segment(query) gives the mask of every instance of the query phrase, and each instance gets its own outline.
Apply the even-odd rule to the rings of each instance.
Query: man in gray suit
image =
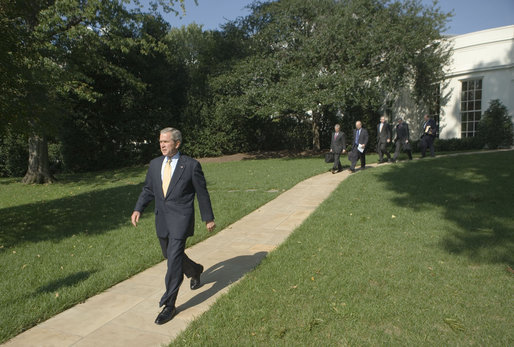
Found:
[[[332,170],[333,175],[334,173],[342,171],[342,166],[340,162],[340,155],[346,153],[346,148],[345,135],[340,129],[340,125],[336,124],[334,127],[334,132],[332,133],[330,151],[334,153],[334,164]]]
[[[377,152],[379,156],[378,162],[381,163],[383,162],[383,156],[385,153],[389,161],[391,157],[387,149],[387,147],[391,141],[391,130],[388,123],[385,121],[385,117],[383,115],[380,119],[380,123],[377,126]]]
[[[182,142],[182,136],[179,130],[172,128],[166,128],[160,131],[160,147],[162,156],[154,159],[150,162],[144,186],[135,206],[131,219],[133,225],[137,226],[141,214],[151,201],[155,199],[155,225],[163,256],[167,259],[167,272],[165,276],[166,290],[160,301],[159,306],[165,306],[156,319],[155,324],[163,324],[172,319],[176,312],[175,304],[179,288],[183,280],[183,273],[191,279],[190,288],[195,289],[200,288],[200,275],[203,271],[203,266],[192,261],[184,252],[187,237],[193,236],[195,223],[194,200],[196,194],[198,200],[201,216],[209,232],[214,230],[215,224],[210,198],[201,166],[199,162],[187,156],[181,154],[178,150]]]
[[[368,140],[368,133],[366,129],[362,128],[362,124],[361,121],[357,121],[355,130],[354,128],[353,145],[352,154],[349,159],[351,159],[351,165],[350,170],[353,174],[355,171],[356,162],[360,159],[361,163],[361,169],[365,169],[365,162],[366,164],[365,157],[366,147]]]

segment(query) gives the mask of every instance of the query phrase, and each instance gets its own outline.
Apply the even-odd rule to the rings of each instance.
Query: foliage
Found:
[[[484,143],[482,139],[476,136],[474,137],[445,139],[436,138],[434,141],[434,148],[436,152],[452,152],[457,151],[476,150],[480,150],[484,148]],[[411,142],[413,152],[420,152],[419,143],[419,139]]]
[[[140,192],[146,171],[146,167],[133,167],[128,169],[58,176],[58,181],[52,185],[23,185],[12,179],[0,179],[0,207],[2,214],[0,221],[0,261],[2,268],[0,275],[0,341],[2,342],[41,321],[100,292],[162,260],[162,255],[155,236],[153,214],[149,206],[136,230],[129,222],[132,209]],[[251,160],[219,164],[211,163],[203,165],[219,231],[223,229],[302,180],[326,170],[321,158],[294,159]],[[188,239],[188,246],[197,243],[210,236],[198,214],[195,236]]]
[[[512,282],[513,242],[514,234],[511,207],[512,194],[510,173],[514,168],[514,151],[409,162],[372,169],[351,176],[280,246],[268,255],[258,267],[243,278],[172,342],[171,346],[223,346],[227,345],[282,346],[398,345],[402,346],[475,345],[508,345],[514,338],[514,333],[510,328],[513,303]],[[500,169],[491,170],[499,162],[505,163]]]
[[[27,149],[27,138],[22,134],[18,134],[14,133],[8,129],[6,129],[0,139],[0,177],[18,177],[24,175],[26,170],[28,154]]]
[[[440,78],[444,64],[449,59],[442,44],[437,42],[441,39],[440,32],[449,17],[434,7],[425,8],[415,1],[389,2],[374,0],[355,0],[341,1],[321,0],[315,1],[285,0],[276,2],[256,2],[251,7],[253,13],[235,23],[245,32],[250,49],[248,56],[238,61],[230,74],[221,75],[214,85],[216,94],[223,100],[219,103],[237,112],[243,123],[248,119],[258,117],[262,119],[288,117],[293,116],[311,124],[313,148],[319,148],[322,124],[330,116],[325,113],[326,108],[351,114],[348,124],[360,119],[369,124],[377,124],[378,112],[385,100],[399,91],[405,84],[415,80],[436,81]],[[415,85],[421,98],[424,90]],[[359,109],[361,113],[349,112]]]
[[[490,100],[490,105],[483,115],[478,126],[477,137],[481,139],[490,149],[495,149],[501,147],[510,147],[513,143],[514,134],[513,121],[509,115],[506,106],[498,99]]]

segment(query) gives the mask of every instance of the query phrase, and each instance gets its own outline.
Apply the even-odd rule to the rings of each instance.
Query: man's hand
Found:
[[[387,143],[390,143],[390,139],[387,139]]]
[[[365,144],[361,144],[362,148],[365,148],[366,145]]]
[[[406,140],[405,143],[408,143],[410,141]]]
[[[131,221],[134,226],[137,227],[137,224],[139,220],[141,213],[138,211],[134,211],[131,217]]]
[[[346,152],[345,148],[344,150],[343,148],[342,153],[345,154]]]
[[[330,153],[331,152],[334,150],[330,149]]]
[[[208,221],[210,222],[206,222],[206,227],[208,231],[209,232],[213,232],[216,227],[216,225],[214,221]]]

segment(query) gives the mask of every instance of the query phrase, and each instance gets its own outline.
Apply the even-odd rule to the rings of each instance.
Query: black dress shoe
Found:
[[[351,168],[349,169],[351,173],[355,173],[356,171],[357,170]]]
[[[174,316],[176,312],[176,307],[174,306],[165,306],[163,310],[160,312],[155,321],[156,324],[161,325],[166,323],[171,320]]]
[[[204,269],[202,265],[201,268],[197,276],[192,276],[190,282],[190,288],[191,290],[195,290],[201,287],[201,282],[200,280],[201,272],[202,274]]]

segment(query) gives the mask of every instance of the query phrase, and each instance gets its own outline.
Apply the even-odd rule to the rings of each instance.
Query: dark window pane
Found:
[[[461,94],[461,101],[467,101],[467,92],[463,91]]]
[[[461,102],[461,111],[467,111],[467,102]]]
[[[474,110],[474,101],[468,101],[468,103],[467,107],[468,111],[470,111]]]
[[[466,122],[468,119],[468,113],[462,113],[462,117],[461,121],[464,122]]]
[[[475,88],[479,89],[482,89],[482,80],[480,79],[481,80],[477,80],[477,87]]]
[[[482,98],[482,92],[483,91],[479,90],[475,92],[475,97],[477,100],[481,100]]]
[[[463,81],[462,84],[462,91],[466,91],[468,87],[468,85],[467,81]]]
[[[463,122],[462,125],[462,131],[466,132],[468,128],[467,127],[468,123],[467,122]]]
[[[475,112],[475,120],[478,121],[481,119],[481,112]]]
[[[477,110],[481,110],[481,101],[475,101],[474,105],[474,109]]]

